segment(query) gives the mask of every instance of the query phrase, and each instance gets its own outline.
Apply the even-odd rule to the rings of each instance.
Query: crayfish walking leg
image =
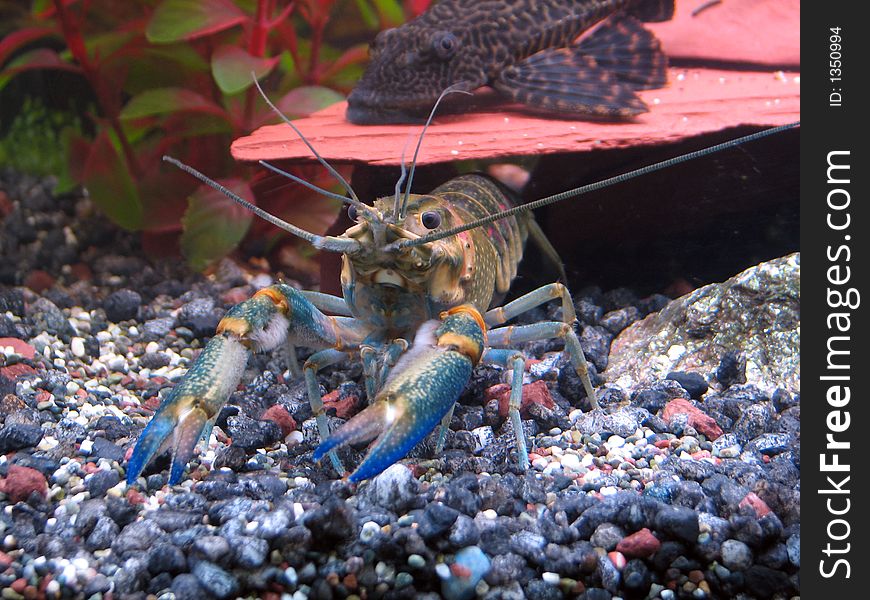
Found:
[[[528,468],[529,462],[519,411],[522,398],[522,376],[525,360],[521,352],[506,349],[529,341],[554,338],[562,338],[571,363],[581,380],[590,402],[594,408],[598,407],[595,391],[589,378],[587,361],[572,326],[576,319],[573,302],[567,289],[562,283],[554,283],[539,288],[503,306],[487,311],[485,318],[488,326],[501,325],[519,314],[554,299],[561,298],[563,318],[562,322],[552,321],[520,326],[509,326],[491,329],[488,334],[488,348],[482,359],[484,363],[497,364],[513,369],[509,406],[509,415],[515,432],[519,464],[523,468]]]
[[[177,384],[163,401],[139,438],[127,467],[127,482],[132,484],[151,460],[166,449],[172,448],[173,456],[169,484],[179,481],[196,444],[207,424],[212,423],[240,381],[246,365],[249,351],[269,351],[288,341],[295,344],[321,349],[332,349],[337,355],[346,350],[354,350],[371,329],[352,318],[327,316],[299,291],[282,283],[259,290],[249,299],[231,308],[219,324],[216,333],[197,358],[181,382]],[[325,432],[326,417],[320,409],[318,419],[321,432]],[[316,389],[316,398],[310,398],[314,405],[320,396]]]

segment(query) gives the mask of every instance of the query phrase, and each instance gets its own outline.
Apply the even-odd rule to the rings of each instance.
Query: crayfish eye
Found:
[[[453,55],[459,46],[459,41],[454,34],[447,32],[442,32],[435,35],[432,42],[433,49],[438,57],[442,59],[446,59]]]
[[[441,216],[438,212],[432,211],[425,211],[421,216],[421,221],[424,227],[428,229],[433,230],[437,228],[441,225]]]
[[[358,218],[358,211],[356,206],[352,205],[349,205],[347,213],[350,220],[356,222]]]

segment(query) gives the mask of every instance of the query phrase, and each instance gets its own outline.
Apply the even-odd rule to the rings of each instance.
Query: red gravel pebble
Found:
[[[750,506],[754,509],[758,517],[762,517],[771,512],[771,510],[763,500],[753,492],[749,492],[739,504],[739,507]]]
[[[555,407],[555,404],[547,386],[544,381],[537,381],[523,386],[520,412],[522,416],[528,416],[527,412],[530,406],[534,404],[540,404],[551,409]],[[499,413],[502,418],[506,418],[509,412],[510,390],[510,384],[498,384],[487,389],[485,394],[487,401],[494,399],[498,399],[499,405]]]
[[[673,417],[678,414],[688,414],[688,424],[710,440],[714,440],[723,434],[722,430],[717,424],[715,420],[696,407],[687,400],[681,398],[677,398],[668,402],[663,411],[662,417],[665,422],[669,424]]]
[[[35,354],[35,348],[21,339],[10,337],[2,337],[0,340],[0,347],[5,347],[10,346],[14,349],[16,353],[27,359],[33,359]]]
[[[627,557],[634,558],[646,558],[651,556],[657,552],[661,547],[661,543],[651,532],[648,528],[644,528],[622,539],[617,545],[616,549]]]
[[[31,468],[13,464],[9,466],[8,472],[6,477],[0,481],[0,491],[6,493],[11,503],[15,503],[26,500],[34,491],[44,496],[46,495],[48,487],[45,477],[38,471]]]
[[[296,422],[287,410],[282,405],[274,405],[262,414],[260,420],[273,422],[281,428],[283,437],[285,437],[295,430],[297,426]]]
[[[24,285],[37,293],[40,293],[52,287],[55,283],[54,277],[42,270],[33,270],[24,280]]]
[[[359,398],[353,394],[348,394],[343,397],[341,395],[341,390],[334,390],[323,397],[324,410],[332,408],[336,410],[336,416],[343,419],[348,419],[358,411]]]

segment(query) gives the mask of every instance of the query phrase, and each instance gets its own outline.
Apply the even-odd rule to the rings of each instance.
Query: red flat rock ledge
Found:
[[[800,120],[800,78],[797,72],[770,71],[766,72],[671,68],[667,88],[640,92],[651,110],[632,121],[619,123],[578,121],[536,116],[506,108],[495,112],[439,116],[428,130],[417,164],[524,155],[530,155],[659,144],[742,125],[765,127],[785,124]],[[346,103],[341,102],[294,122],[329,162],[377,165],[399,165],[403,148],[411,135],[416,138],[421,128],[417,125],[358,126],[345,121]],[[232,154],[239,161],[259,160],[309,162],[315,160],[310,152],[286,124],[264,126],[232,143]]]

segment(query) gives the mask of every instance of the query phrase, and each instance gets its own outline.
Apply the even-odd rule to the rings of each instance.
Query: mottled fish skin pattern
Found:
[[[353,123],[370,124],[416,121],[429,110],[443,90],[452,85],[469,92],[488,84],[515,102],[525,103],[538,110],[611,118],[626,118],[648,110],[631,90],[661,87],[665,82],[666,61],[654,36],[640,25],[640,21],[664,21],[673,17],[673,0],[441,0],[417,18],[397,28],[381,32],[370,46],[370,65],[348,99],[347,117]],[[581,34],[610,16],[615,24],[588,52],[577,52],[583,41],[576,42]],[[621,47],[601,48],[609,42],[616,42]],[[592,88],[601,100],[589,98]]]

